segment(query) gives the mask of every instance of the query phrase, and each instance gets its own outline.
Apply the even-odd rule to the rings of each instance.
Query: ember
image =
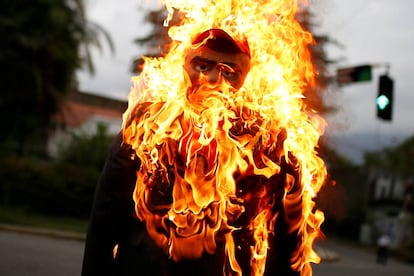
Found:
[[[170,28],[169,34],[173,40],[172,50],[163,58],[146,58],[141,77],[135,78],[129,101],[129,107],[124,116],[123,136],[125,142],[132,146],[141,162],[134,194],[137,217],[145,222],[149,236],[176,262],[187,259],[196,259],[224,248],[226,258],[223,269],[226,273],[264,275],[269,251],[272,247],[272,240],[278,235],[277,220],[285,221],[287,232],[296,234],[299,242],[290,259],[291,267],[303,275],[312,275],[310,262],[319,262],[319,258],[313,249],[313,242],[319,235],[323,214],[315,208],[313,199],[325,181],[326,168],[315,149],[325,124],[321,117],[304,111],[302,94],[305,87],[314,82],[314,71],[306,46],[313,41],[310,33],[304,31],[294,19],[299,5],[296,0],[205,1],[183,0],[164,1],[170,14],[165,23],[177,10],[185,15],[180,25]],[[182,66],[189,49],[194,49],[194,38],[204,30],[221,29],[249,48],[250,70],[242,86],[236,89],[224,80],[216,86],[202,83],[196,87]]]

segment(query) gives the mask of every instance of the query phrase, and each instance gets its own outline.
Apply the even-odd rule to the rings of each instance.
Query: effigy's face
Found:
[[[218,52],[205,47],[201,47],[189,50],[185,60],[184,67],[185,70],[188,74],[192,84],[193,88],[207,83],[213,85],[220,85],[224,80],[232,87],[237,90],[241,87],[246,76],[250,68],[250,59],[246,54],[240,53],[228,53]]]

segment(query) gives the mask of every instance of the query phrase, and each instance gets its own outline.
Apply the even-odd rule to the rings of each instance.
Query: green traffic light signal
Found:
[[[380,110],[384,110],[390,103],[390,100],[384,95],[379,95],[381,96],[377,97],[376,102],[377,105]]]
[[[383,120],[387,121],[391,121],[392,119],[393,96],[393,82],[394,82],[391,78],[386,75],[382,75],[379,80],[378,97],[377,95],[376,101],[377,113],[377,117]]]

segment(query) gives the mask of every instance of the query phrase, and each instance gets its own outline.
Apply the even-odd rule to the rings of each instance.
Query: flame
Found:
[[[306,46],[314,41],[311,34],[303,30],[295,19],[295,14],[302,5],[295,0],[166,0],[165,5],[169,13],[166,24],[177,10],[184,15],[180,24],[169,29],[169,34],[173,41],[168,54],[162,58],[146,58],[142,74],[133,78],[128,110],[124,114],[123,134],[125,143],[131,144],[141,162],[134,194],[137,216],[145,222],[150,236],[175,261],[198,258],[205,254],[213,254],[224,245],[227,268],[233,273],[241,275],[243,271],[237,252],[242,238],[253,239],[249,244],[251,275],[264,274],[271,237],[279,234],[274,225],[279,216],[283,216],[291,233],[297,233],[299,241],[291,260],[291,267],[303,275],[312,275],[311,262],[319,263],[320,259],[313,249],[314,239],[321,235],[320,226],[324,219],[322,212],[315,210],[314,198],[326,179],[326,166],[316,151],[319,137],[323,134],[325,123],[317,114],[308,112],[303,103],[303,90],[314,83],[314,70]],[[237,92],[224,83],[218,87],[202,86],[195,92],[189,92],[191,84],[183,67],[186,52],[196,34],[211,28],[221,28],[238,40],[247,39],[251,53],[251,68],[243,85]],[[279,194],[282,207],[278,205]],[[278,212],[283,207],[284,213]]]
[[[115,244],[114,248],[113,246],[112,255],[113,259],[117,259],[116,258],[118,254],[119,244]]]

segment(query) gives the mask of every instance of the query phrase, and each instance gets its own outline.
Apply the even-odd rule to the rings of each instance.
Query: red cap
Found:
[[[210,49],[218,52],[231,53],[244,53],[250,57],[250,50],[248,44],[246,40],[242,41],[238,41],[232,38],[228,33],[221,29],[210,29],[203,32],[198,35],[192,42],[193,45],[203,43],[203,45]]]

